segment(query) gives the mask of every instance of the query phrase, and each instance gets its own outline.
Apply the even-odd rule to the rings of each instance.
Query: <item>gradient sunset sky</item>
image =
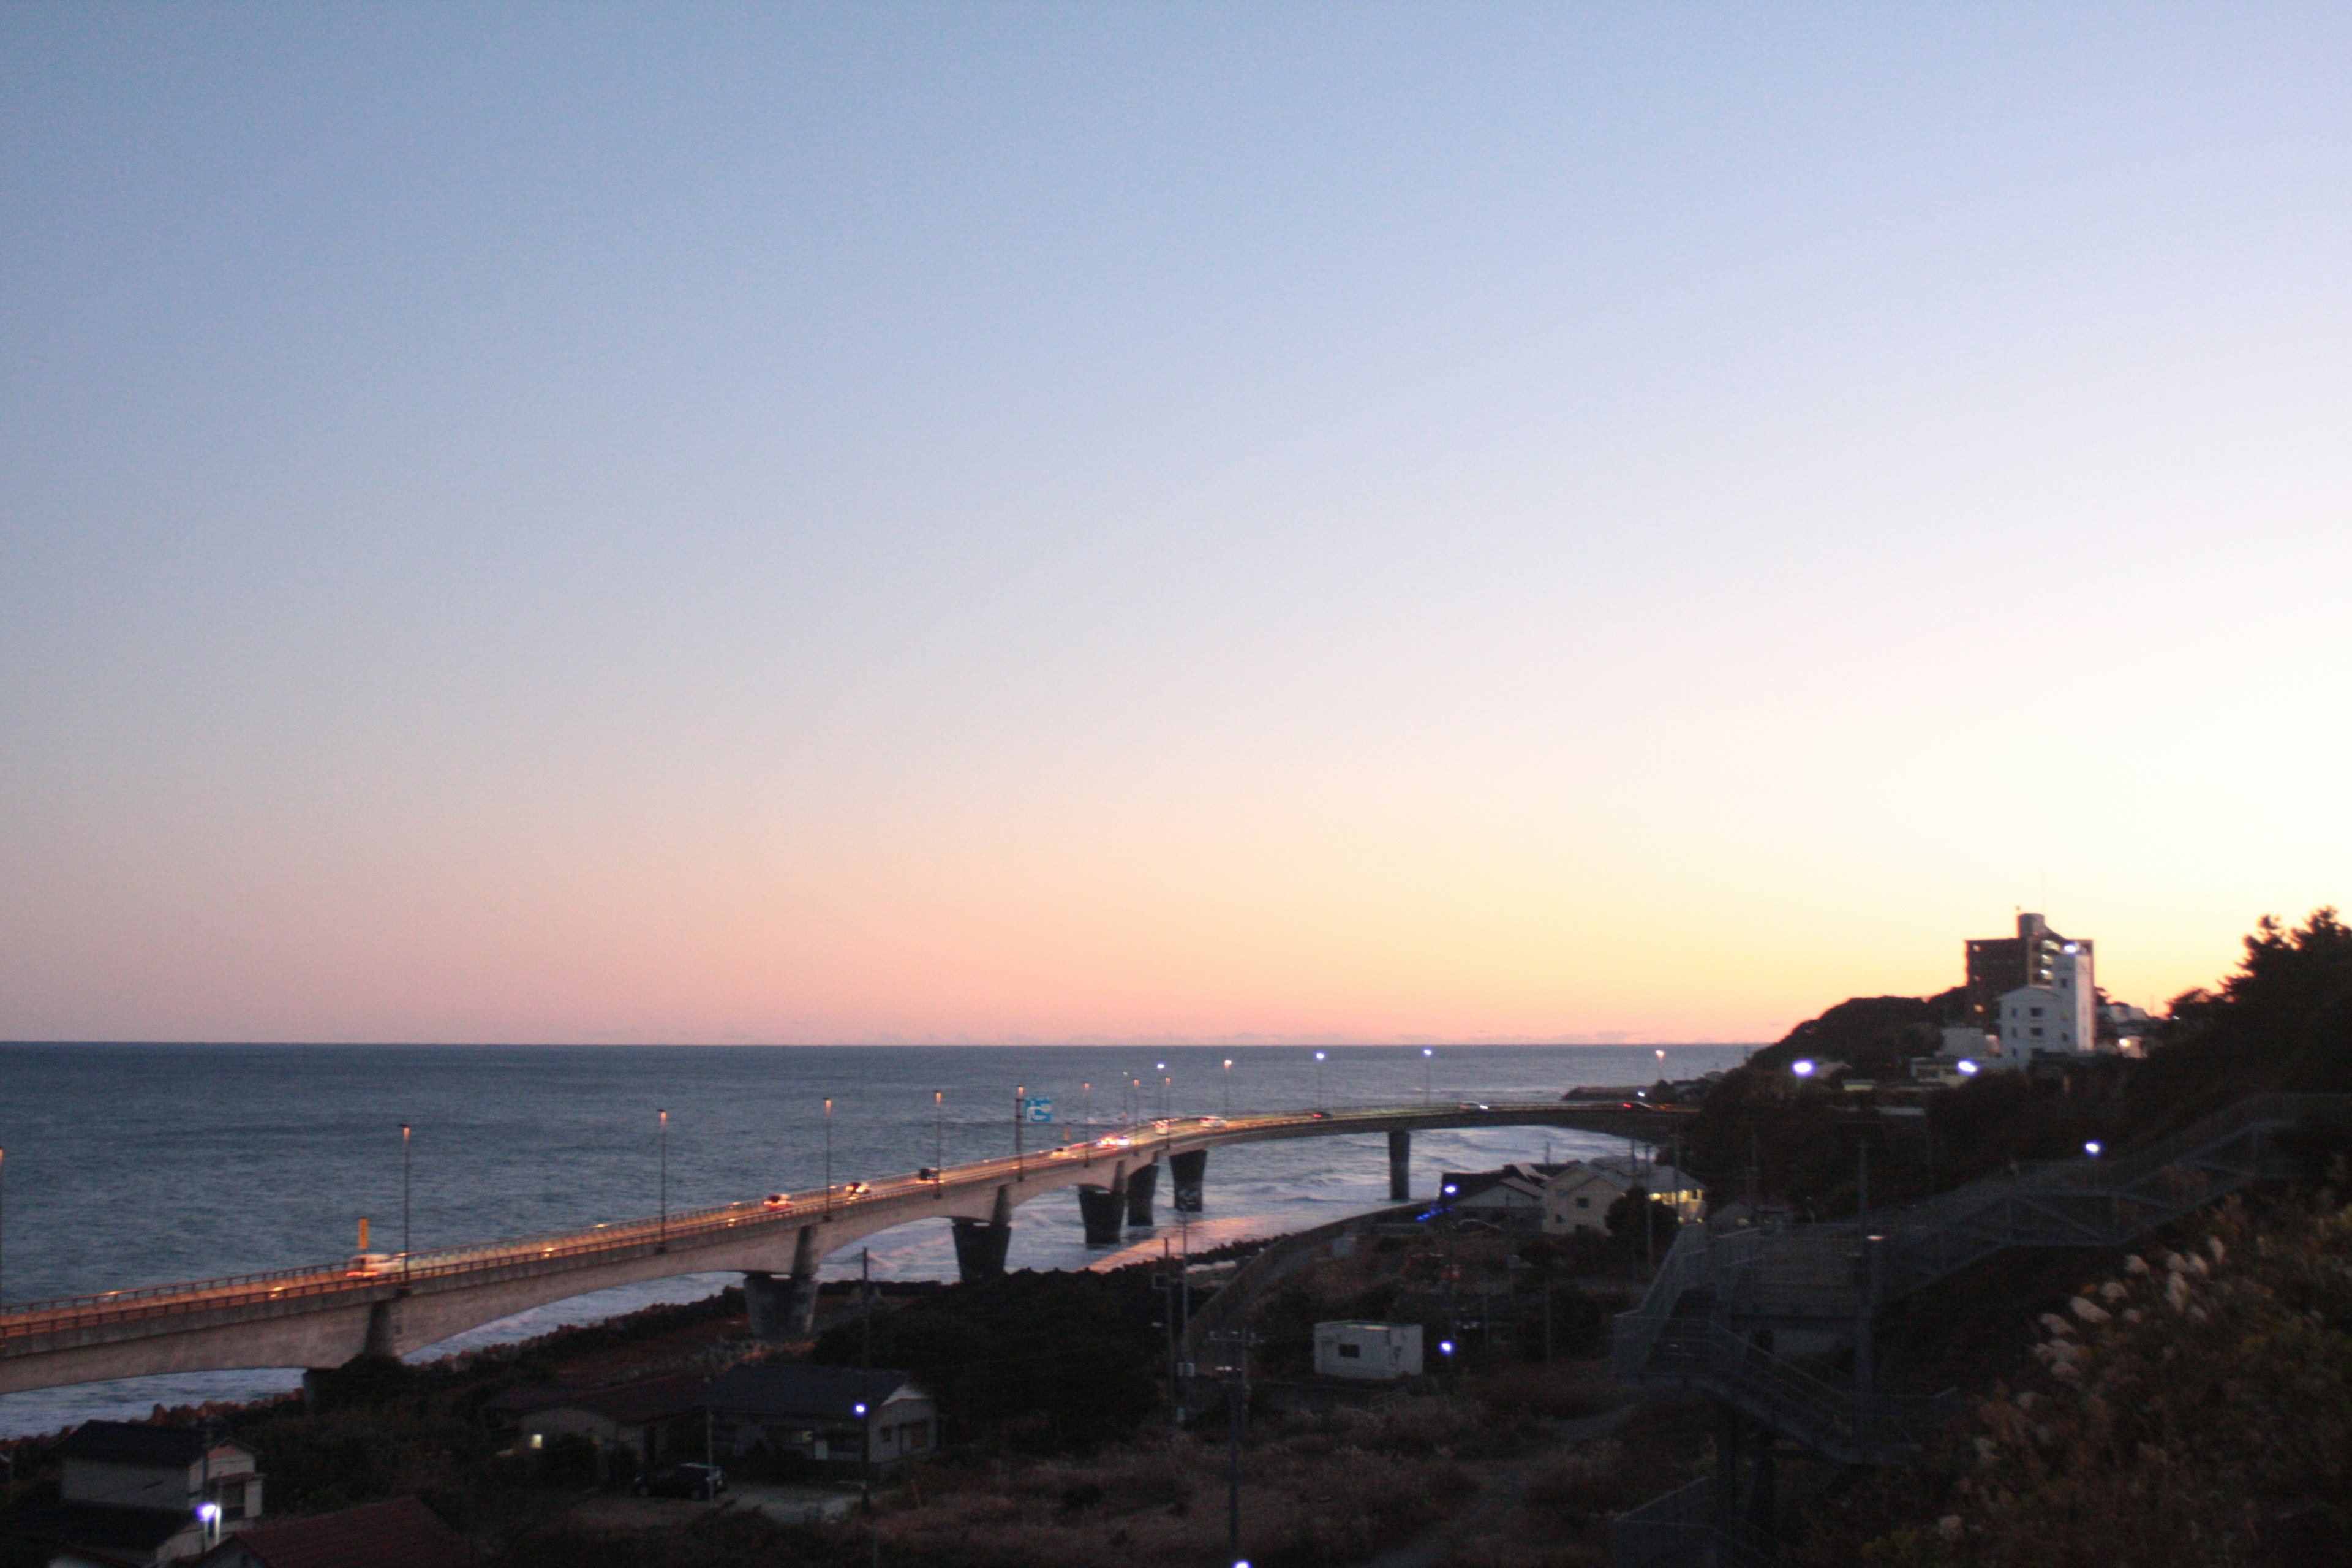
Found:
[[[2096,942],[2106,988],[2148,1006],[2226,971],[2253,919],[2352,898],[2352,18],[2342,5],[966,5],[718,6],[9,5],[0,27],[0,1038],[488,1041],[1334,1037],[1767,1039],[1849,994],[1934,992],[2022,906]]]

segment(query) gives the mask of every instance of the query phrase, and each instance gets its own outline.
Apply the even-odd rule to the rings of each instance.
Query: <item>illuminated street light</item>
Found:
[[[1791,1064],[1790,1068],[1793,1075],[1801,1079],[1811,1078],[1816,1069],[1816,1064],[1811,1058],[1801,1058]]]
[[[1432,1078],[1433,1052],[1433,1047],[1423,1047],[1421,1053],[1424,1061],[1424,1111],[1429,1110],[1432,1098]]]
[[[1224,1115],[1229,1119],[1232,1114],[1232,1099],[1231,1095],[1232,1082],[1231,1074],[1234,1064],[1232,1058],[1224,1058],[1223,1063],[1223,1072],[1224,1098],[1223,1108]]]
[[[1979,1065],[1972,1060],[1962,1059],[1957,1063],[1957,1070],[1962,1077],[1975,1077],[1980,1070]]]
[[[2103,1144],[2096,1141],[2086,1141],[2083,1147],[2087,1157],[2094,1159],[2099,1158],[2103,1152]]]
[[[1318,1108],[1324,1108],[1323,1074],[1323,1065],[1326,1059],[1327,1052],[1318,1049],[1314,1054],[1314,1058],[1317,1064],[1317,1077],[1316,1103]]]

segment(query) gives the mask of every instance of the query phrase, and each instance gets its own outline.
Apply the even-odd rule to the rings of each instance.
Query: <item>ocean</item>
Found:
[[[1010,1152],[1015,1091],[1051,1100],[1052,1125],[1024,1130],[1032,1149],[1141,1115],[1553,1097],[1575,1085],[1642,1083],[1736,1065],[1751,1047],[412,1047],[0,1044],[0,1298],[10,1303],[331,1261],[353,1251],[357,1220],[370,1218],[375,1251],[403,1250],[403,1122],[410,1124],[408,1247],[421,1250],[654,1215],[661,1200],[665,1109],[668,1201],[672,1213],[824,1183],[848,1180]],[[1370,1134],[1252,1144],[1211,1153],[1203,1212],[1181,1227],[1192,1249],[1301,1228],[1387,1203],[1385,1142]],[[143,1416],[152,1406],[261,1397],[299,1384],[299,1370],[264,1369],[143,1378],[0,1396],[0,1436],[47,1431],[81,1419]],[[1131,1232],[1119,1249],[1087,1248],[1072,1194],[1047,1195],[1015,1211],[1008,1267],[1069,1269],[1156,1255],[1179,1227],[1162,1186],[1160,1232]],[[736,1277],[707,1273],[578,1297],[481,1327],[417,1354],[420,1361],[715,1291]],[[1613,1150],[1598,1135],[1528,1128],[1416,1134],[1414,1191],[1433,1191],[1436,1172]],[[954,1257],[946,1222],[927,1219],[870,1239],[873,1275],[890,1279],[953,1279]],[[828,1260],[828,1278],[857,1272],[855,1248]]]

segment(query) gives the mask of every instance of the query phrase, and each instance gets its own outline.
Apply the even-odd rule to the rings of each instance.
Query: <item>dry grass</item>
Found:
[[[1171,1568],[1216,1560],[1226,1541],[1226,1455],[1221,1444],[1191,1436],[1130,1447],[1091,1462],[935,1469],[921,1483],[924,1503],[888,1514],[880,1525],[885,1550],[893,1562],[954,1563],[971,1568],[1087,1568],[1105,1563]],[[1241,1490],[1244,1542],[1260,1562],[1349,1563],[1449,1515],[1475,1491],[1475,1485],[1454,1465],[1352,1444],[1337,1429],[1297,1432],[1256,1445],[1245,1453]]]

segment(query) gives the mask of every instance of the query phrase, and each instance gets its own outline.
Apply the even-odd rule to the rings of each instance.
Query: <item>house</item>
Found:
[[[709,1381],[693,1374],[676,1374],[591,1391],[556,1390],[551,1399],[542,1392],[511,1417],[525,1447],[536,1449],[563,1436],[583,1437],[600,1449],[625,1447],[648,1467],[667,1456],[690,1435],[699,1435],[703,1423],[699,1399]]]
[[[1543,1207],[1543,1189],[1548,1173],[1558,1167],[1510,1164],[1494,1172],[1475,1173],[1447,1172],[1440,1177],[1439,1199],[1456,1213],[1532,1228],[1539,1224]]]
[[[1542,1226],[1547,1234],[1606,1233],[1609,1208],[1637,1185],[1672,1205],[1683,1221],[1696,1219],[1704,1211],[1705,1189],[1696,1179],[1673,1166],[1622,1156],[1607,1156],[1564,1164],[1544,1184],[1542,1194]]]
[[[310,1517],[288,1520],[239,1531],[199,1559],[199,1568],[467,1568],[475,1561],[469,1543],[415,1498],[404,1497]]]
[[[710,1457],[772,1467],[793,1462],[813,1464],[845,1476],[869,1467],[876,1474],[938,1447],[939,1411],[933,1395],[904,1372],[771,1363],[733,1368],[712,1382],[697,1402],[705,1414]]]
[[[205,1429],[94,1420],[80,1426],[61,1446],[60,1499],[58,1504],[17,1510],[0,1516],[0,1535],[42,1542],[52,1548],[51,1568],[147,1568],[195,1557],[216,1542],[225,1531],[261,1515],[263,1483],[252,1449]]]
[[[1421,1325],[1355,1321],[1333,1321],[1314,1324],[1314,1364],[1317,1376],[1371,1381],[1390,1381],[1421,1374],[1423,1368],[1423,1330]]]

